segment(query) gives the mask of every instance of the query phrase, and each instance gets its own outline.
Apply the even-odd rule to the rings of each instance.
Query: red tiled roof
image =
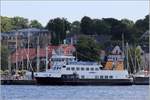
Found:
[[[23,59],[27,59],[28,49],[18,49],[17,52],[16,52],[12,54],[11,55],[11,59],[12,63],[15,63],[16,61],[16,57],[18,57],[18,62],[22,61]],[[32,48],[30,48],[29,51],[29,59],[33,59],[35,57],[36,53],[36,49]]]
[[[52,52],[54,48],[55,50],[59,48],[62,48],[65,55],[68,54],[73,53],[75,51],[75,47],[72,45],[65,45],[55,46],[49,45],[48,48],[48,56],[51,57],[52,56]],[[27,60],[28,49],[26,48],[22,49],[18,49],[16,54],[16,52],[15,52],[11,54],[11,62],[14,63],[16,62],[16,57],[18,57],[18,62],[21,62],[23,60]],[[29,51],[29,59],[34,59],[37,55],[37,50],[34,48],[30,48]],[[39,57],[46,57],[46,49],[44,48],[40,48],[39,53]]]

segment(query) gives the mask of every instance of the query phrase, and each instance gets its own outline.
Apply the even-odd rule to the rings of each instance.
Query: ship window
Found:
[[[89,68],[87,66],[86,70],[89,71]]]
[[[81,70],[83,71],[84,69],[82,66]]]
[[[99,79],[99,75],[98,77],[96,74],[95,79]]]
[[[108,79],[108,76],[105,76],[105,79]]]
[[[70,67],[67,67],[66,70],[70,70]]]
[[[109,76],[109,79],[113,79],[113,76]]]
[[[103,76],[100,76],[100,79],[103,79]]]
[[[73,68],[72,66],[71,70],[75,70],[74,66]]]
[[[91,68],[91,71],[95,70],[93,69],[95,68]]]
[[[76,70],[79,70],[79,67],[77,67]]]
[[[83,74],[81,77],[83,80],[85,78]]]
[[[61,69],[61,67],[57,67],[57,70]]]
[[[63,66],[64,69],[66,66]]]
[[[96,68],[94,69],[97,71],[100,69]]]

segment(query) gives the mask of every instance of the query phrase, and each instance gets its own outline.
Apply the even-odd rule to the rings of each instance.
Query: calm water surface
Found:
[[[110,86],[34,86],[30,85],[30,86],[25,85],[21,86],[15,85],[2,85],[1,88],[1,94],[2,100],[149,100],[148,98],[149,94],[149,86]]]

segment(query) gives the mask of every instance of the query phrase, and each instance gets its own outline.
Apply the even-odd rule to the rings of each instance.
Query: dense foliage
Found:
[[[76,45],[76,54],[75,54],[79,60],[86,61],[99,61],[100,59],[99,54],[98,54],[100,50],[100,46],[94,41],[94,39],[88,37],[84,35],[85,36],[81,36],[78,41]]]
[[[31,20],[31,23],[27,18],[19,17],[17,16],[12,18],[8,17],[1,16],[0,18],[1,20],[1,32],[8,32],[14,29],[19,29],[31,27],[38,28],[42,28],[42,25],[36,20]]]
[[[57,45],[63,43],[64,38],[65,40],[66,35],[70,30],[70,24],[66,19],[62,18],[54,18],[56,19],[51,19],[48,23],[46,27],[49,31],[52,31],[51,36],[52,34],[52,38],[51,43],[55,45]]]
[[[42,28],[41,22],[40,24],[37,20],[31,20],[30,25],[28,26],[35,28]]]

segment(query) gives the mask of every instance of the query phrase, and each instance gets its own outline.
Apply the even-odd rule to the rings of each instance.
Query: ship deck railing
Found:
[[[84,62],[81,61],[77,62],[68,62],[68,64],[77,65],[98,65],[98,63],[94,62]]]

